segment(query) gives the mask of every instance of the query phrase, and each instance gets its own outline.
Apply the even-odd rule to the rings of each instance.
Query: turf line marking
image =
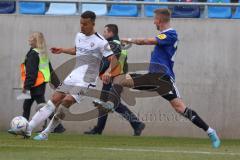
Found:
[[[73,147],[65,146],[59,146],[56,148],[56,146],[50,146],[40,145],[36,146],[30,145],[20,145],[4,144],[0,144],[0,147],[11,147],[28,148],[33,148],[31,147],[38,148],[47,148],[52,149],[50,148],[60,149],[76,149],[76,148],[81,150],[97,150],[114,151],[132,152],[150,152],[167,153],[173,153],[190,154],[195,154],[212,155],[219,155],[240,156],[240,153],[226,152],[224,153],[220,152],[216,152],[198,151],[191,151],[177,150],[173,150],[155,149],[146,149],[128,148],[120,148],[102,147],[77,147],[71,146]]]
[[[98,148],[104,150],[118,151],[122,151],[137,152],[152,152],[169,153],[176,153],[193,154],[197,154],[214,155],[227,155],[236,156],[240,156],[240,153],[230,153],[232,152],[227,153],[215,152],[199,151],[191,151],[175,150],[165,150],[149,149],[139,149],[127,148],[129,149],[123,148]]]

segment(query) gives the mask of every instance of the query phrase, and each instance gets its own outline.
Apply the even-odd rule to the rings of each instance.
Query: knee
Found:
[[[124,75],[120,75],[114,78],[113,80],[113,84],[120,85],[125,87],[129,87],[130,88],[134,86],[134,83],[132,77],[128,74]]]
[[[175,111],[181,114],[185,111],[184,110],[182,106],[178,105],[176,106],[174,106]]]
[[[173,102],[175,103],[171,103],[172,107],[176,110],[175,111],[181,114],[184,113],[185,109],[186,108],[184,104],[180,102]]]
[[[64,97],[62,93],[59,93],[57,92],[53,94],[51,100],[54,105],[55,103],[55,106],[59,106],[57,105],[61,104],[62,98]]]
[[[134,84],[133,79],[124,79],[118,83],[121,84],[119,85],[130,88],[134,87]]]
[[[63,99],[61,104],[65,107],[68,108],[73,104],[75,103],[75,99],[71,96],[68,96]]]
[[[121,79],[124,79],[124,75],[119,75],[115,77],[114,77],[112,81],[112,84],[121,84],[119,83],[123,80]]]

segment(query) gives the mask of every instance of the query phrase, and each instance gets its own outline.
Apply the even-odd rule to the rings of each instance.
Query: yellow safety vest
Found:
[[[121,68],[121,74],[125,73],[124,72],[123,67],[124,69],[125,62],[128,54],[127,50],[122,50],[118,60],[120,64]]]
[[[40,54],[40,50],[37,48],[32,49],[37,52],[39,57],[39,65],[38,67],[39,69],[36,81],[34,85],[34,87],[38,86],[45,82],[49,82],[50,80],[50,73],[49,60],[47,55]],[[21,65],[21,78],[24,84],[24,82],[26,78],[26,74],[25,65],[23,62]]]
[[[120,55],[118,59],[118,64],[110,71],[111,77],[114,77],[124,73],[123,69],[125,64],[125,60],[127,56],[128,53],[127,50],[122,50]],[[101,79],[101,77],[102,77],[104,73],[102,73],[99,75]]]

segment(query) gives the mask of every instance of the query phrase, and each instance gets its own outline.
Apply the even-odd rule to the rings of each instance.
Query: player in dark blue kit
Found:
[[[115,78],[113,82],[113,88],[112,93],[116,95],[120,95],[118,91],[119,86],[128,87],[143,90],[154,90],[165,99],[169,101],[172,107],[179,113],[190,120],[193,123],[200,128],[202,128],[208,135],[212,143],[213,148],[218,148],[220,145],[220,141],[218,136],[215,130],[210,127],[205,123],[195,111],[185,105],[183,101],[180,97],[178,90],[175,84],[175,76],[173,70],[174,62],[174,58],[176,54],[178,40],[178,36],[175,30],[171,28],[170,23],[171,12],[167,9],[158,9],[154,11],[155,15],[154,19],[154,23],[160,32],[157,36],[153,38],[133,39],[129,38],[125,39],[122,39],[122,43],[131,43],[139,45],[155,45],[154,49],[151,55],[151,59],[149,68],[149,72],[146,74],[133,74],[121,75]],[[113,102],[115,107],[120,100],[120,99],[117,100],[110,96],[109,97],[109,101]],[[155,86],[155,89],[152,87]]]

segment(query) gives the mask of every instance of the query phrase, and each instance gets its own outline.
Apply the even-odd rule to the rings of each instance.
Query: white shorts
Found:
[[[85,87],[86,86],[75,86],[63,84],[60,84],[56,89],[57,92],[61,92],[66,94],[70,94],[76,101],[78,103],[80,103],[85,96],[85,94],[90,86],[95,87],[95,85],[93,85],[89,84],[89,85]]]

